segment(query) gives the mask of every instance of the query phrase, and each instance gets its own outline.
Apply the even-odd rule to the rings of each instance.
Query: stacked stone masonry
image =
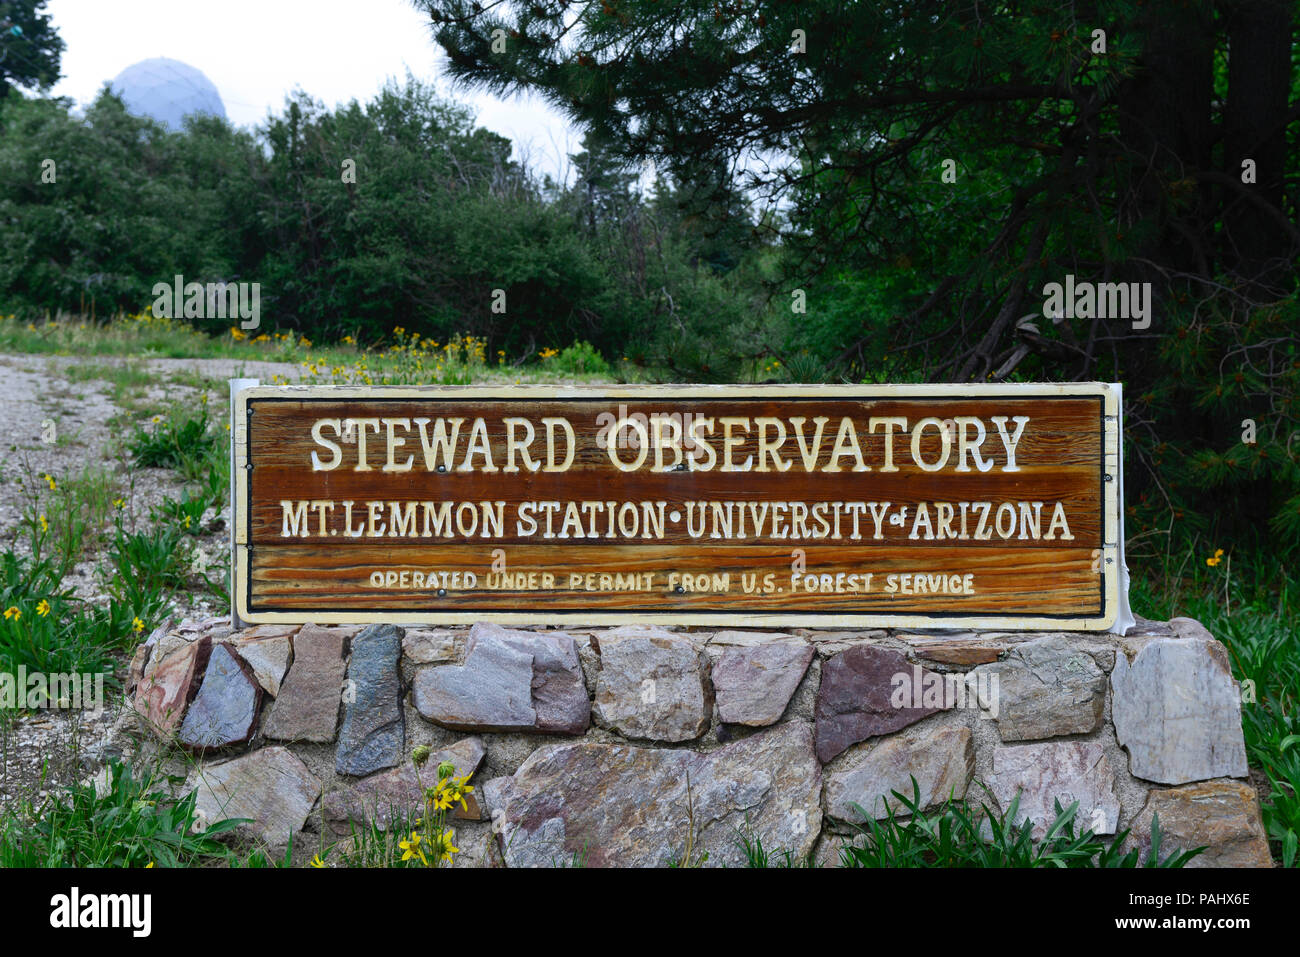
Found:
[[[1060,803],[1079,802],[1078,822],[1106,835],[1128,828],[1140,846],[1159,814],[1163,849],[1209,846],[1190,866],[1271,866],[1256,793],[1250,785],[1241,726],[1241,697],[1224,648],[1196,621],[1142,622],[1126,637],[1078,633],[742,631],[671,630],[652,626],[519,630],[484,623],[468,628],[257,626],[236,633],[223,618],[160,627],[137,651],[131,667],[132,718],[156,750],[190,754],[188,782],[206,819],[249,818],[240,836],[275,847],[311,847],[345,837],[364,818],[386,828],[393,808],[418,812],[428,770],[448,760],[476,786],[468,811],[457,809],[458,866],[554,866],[580,858],[589,866],[662,866],[681,854],[693,814],[695,846],[711,866],[743,863],[737,835],[748,830],[766,846],[835,866],[840,846],[867,813],[878,818],[917,782],[922,804],[931,808],[953,795],[1005,808],[1019,794],[1019,813],[1040,836]],[[419,744],[434,751],[424,771],[413,769],[409,754]]]

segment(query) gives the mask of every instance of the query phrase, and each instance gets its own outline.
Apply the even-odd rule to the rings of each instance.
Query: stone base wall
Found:
[[[879,817],[915,777],[927,807],[955,794],[1005,810],[1014,796],[1039,835],[1054,816],[1054,802],[1079,802],[1077,825],[1107,835],[1129,827],[1140,842],[1159,813],[1166,854],[1175,847],[1210,846],[1191,866],[1270,866],[1270,857],[1242,739],[1240,690],[1231,677],[1226,650],[1196,621],[1142,622],[1126,637],[1077,633],[746,631],[668,630],[654,626],[528,631],[483,624],[468,628],[260,626],[236,633],[224,619],[162,627],[140,646],[130,669],[131,717],[157,754],[187,754],[188,782],[206,819],[250,818],[244,838],[309,850],[349,833],[350,822],[368,818],[386,824],[390,806],[420,811],[422,785],[409,757],[419,744],[433,749],[424,777],[446,759],[476,787],[468,810],[457,812],[458,866],[665,865],[682,854],[689,832],[709,865],[740,865],[739,832],[757,835],[768,851],[789,851],[830,866],[863,812]]]

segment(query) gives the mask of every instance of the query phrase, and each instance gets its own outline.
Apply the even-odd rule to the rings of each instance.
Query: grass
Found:
[[[40,323],[20,321],[12,316],[0,316],[0,352],[94,357],[222,359],[286,363],[298,370],[299,381],[326,384],[449,384],[578,381],[650,381],[655,373],[623,359],[610,363],[586,342],[577,342],[562,350],[546,349],[523,356],[488,355],[486,340],[467,334],[456,334],[444,343],[396,328],[383,341],[360,346],[350,335],[333,344],[315,344],[295,331],[265,332],[251,338],[237,327],[221,335],[207,335],[182,322],[141,313],[98,321],[60,313]],[[139,363],[90,362],[68,367],[73,381],[105,380],[113,384],[115,401],[123,405],[157,381],[156,375]],[[177,381],[203,388],[213,388],[213,381],[196,373]]]
[[[22,555],[10,549],[0,553],[0,671],[15,673],[19,665],[31,672],[58,673],[106,673],[105,684],[115,688],[117,658],[131,649],[146,624],[161,619],[172,593],[188,586],[189,550],[181,545],[186,533],[179,525],[161,525],[135,533],[124,530],[119,522],[105,551],[105,588],[109,597],[107,604],[95,604],[75,597],[63,584],[63,572],[53,557]]]
[[[886,817],[879,821],[854,804],[866,823],[854,826],[858,836],[844,838],[839,851],[839,865],[846,868],[1181,868],[1205,849],[1177,850],[1162,857],[1158,815],[1153,819],[1149,854],[1144,858],[1138,848],[1125,848],[1128,829],[1105,840],[1088,829],[1075,835],[1074,823],[1078,810],[1077,801],[1063,808],[1058,800],[1055,805],[1056,816],[1039,841],[1032,838],[1033,824],[1027,820],[1017,823],[1019,795],[1003,813],[952,798],[928,813],[920,804],[920,788],[913,776],[911,798],[895,790],[896,804],[885,800]],[[817,866],[812,856],[800,857],[788,850],[769,852],[747,822],[736,838],[748,868],[808,868]]]
[[[33,475],[28,465],[24,473],[15,477],[23,507],[16,535],[26,535],[31,552],[37,559],[46,554],[53,555],[60,578],[66,576],[77,562],[93,551],[101,541],[117,499],[117,486],[114,472],[105,466],[87,466],[78,474],[58,480],[49,474]]]
[[[123,362],[94,362],[70,364],[62,370],[62,374],[71,382],[104,381],[112,386],[111,394],[114,402],[119,404],[144,394],[149,387],[157,384],[157,376],[142,363],[134,359]]]
[[[370,819],[360,826],[351,821],[349,836],[326,846],[323,842],[317,860],[326,865],[353,868],[405,868],[422,866],[418,860],[410,858],[403,859],[404,851],[399,845],[413,832],[417,830],[419,815],[405,808],[390,808],[387,828]],[[322,819],[322,836],[326,825]]]
[[[1074,824],[1079,802],[1063,808],[1058,800],[1055,804],[1056,816],[1039,840],[1032,839],[1033,822],[1016,820],[1019,815],[1019,794],[1001,814],[982,803],[978,809],[952,798],[930,813],[920,806],[920,789],[914,777],[912,797],[893,791],[908,817],[900,821],[895,806],[885,800],[886,819],[879,821],[856,806],[866,823],[856,826],[860,837],[841,847],[841,867],[1039,868],[1043,867],[1088,868],[1182,867],[1205,849],[1177,850],[1162,858],[1158,816],[1153,819],[1150,852],[1144,860],[1138,848],[1125,849],[1128,829],[1105,841],[1089,828],[1075,835]]]
[[[817,867],[816,862],[811,853],[805,857],[800,857],[790,850],[769,851],[764,847],[761,835],[754,831],[747,815],[745,826],[738,831],[736,841],[745,859],[745,867],[760,869],[775,868],[788,869]]]
[[[1262,804],[1262,815],[1275,859],[1288,868],[1296,866],[1300,832],[1300,727],[1296,709],[1300,693],[1300,596],[1285,562],[1274,555],[1229,555],[1210,566],[1205,559],[1215,559],[1211,549],[1192,546],[1182,552],[1155,557],[1135,580],[1131,592],[1131,604],[1140,614],[1161,620],[1182,615],[1198,620],[1227,647],[1235,679],[1242,683],[1242,722],[1249,765],[1262,772],[1269,783],[1269,792]]]
[[[191,358],[247,358],[257,350],[225,338],[208,336],[183,322],[142,314],[123,316],[104,322],[59,313],[43,323],[24,323],[11,317],[0,319],[0,351],[38,354]]]
[[[192,495],[188,490],[180,501],[167,501],[153,510],[154,524],[133,530],[127,527],[113,474],[103,467],[88,467],[80,475],[58,482],[51,476],[24,476],[18,481],[28,502],[18,535],[26,535],[26,549],[6,548],[0,555],[0,670],[71,674],[104,673],[107,687],[117,687],[115,673],[119,657],[130,650],[146,625],[163,617],[172,595],[191,586],[193,576],[203,581],[220,598],[226,590],[208,577],[206,568],[195,567],[192,536],[203,530],[202,518],[210,508],[224,500],[226,470],[197,465],[200,454],[225,462],[214,446],[205,453],[186,446],[177,465],[192,461],[194,471],[203,471],[204,481]],[[107,603],[80,600],[64,582],[76,561],[94,556]]]
[[[195,536],[203,534],[208,530],[203,520],[210,509],[219,506],[220,502],[213,502],[211,496],[204,490],[192,495],[190,489],[185,489],[180,499],[167,499],[152,509],[151,516],[156,523],[179,527],[186,535]]]
[[[114,655],[124,650],[126,629],[113,636],[102,613],[75,598],[70,590],[62,585],[62,577],[52,560],[21,556],[10,550],[0,553],[0,609],[4,610],[0,624],[0,671],[15,675],[20,665],[30,673],[61,674],[105,674],[105,683],[111,686],[116,662]]]
[[[58,557],[61,570],[65,574],[77,563],[100,547],[115,514],[119,491],[115,472],[106,466],[85,466],[80,473],[63,479],[50,493],[44,512],[37,513],[36,524],[41,514],[47,516],[50,546]]]
[[[109,765],[109,785],[102,795],[93,784],[76,785],[39,803],[24,801],[0,811],[0,867],[145,867],[151,865],[176,867],[229,862],[238,858],[216,838],[243,822],[237,818],[212,823],[199,834],[196,830],[195,792],[178,799],[170,796],[161,782],[152,776],[137,777],[124,765],[115,761]]]

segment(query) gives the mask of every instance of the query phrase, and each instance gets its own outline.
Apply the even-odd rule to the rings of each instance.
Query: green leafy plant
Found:
[[[108,765],[108,785],[103,794],[92,784],[75,785],[39,803],[23,802],[0,811],[0,867],[106,867],[185,866],[230,860],[230,851],[216,839],[246,821],[242,819],[226,819],[201,827],[195,808],[196,792],[177,799],[168,795],[153,777],[136,777],[126,765],[115,761]]]
[[[359,828],[352,822],[352,840],[342,853],[342,860],[352,866],[418,866],[436,868],[450,865],[459,850],[455,845],[455,830],[448,825],[450,813],[457,805],[467,810],[466,796],[475,789],[468,784],[470,775],[457,776],[452,762],[443,762],[436,767],[436,781],[424,789],[424,811],[412,821],[409,813],[392,808],[387,826],[382,827],[372,819]],[[424,769],[432,749],[422,745],[413,750],[411,759],[416,778],[423,784]],[[322,851],[313,864],[324,867],[326,852]]]
[[[745,858],[745,867],[758,869],[775,868],[785,869],[802,868],[813,868],[817,866],[811,852],[802,858],[789,849],[770,851],[765,848],[760,834],[754,829],[746,815],[744,827],[737,830],[736,842]]]
[[[179,527],[186,535],[199,536],[207,531],[202,520],[210,505],[210,497],[202,491],[197,496],[191,496],[188,490],[178,499],[166,499],[152,508],[152,517],[155,523],[162,525],[173,525]]]
[[[1076,835],[1074,825],[1079,803],[1063,807],[1055,801],[1055,816],[1040,840],[1034,840],[1032,821],[1015,822],[1019,814],[1019,794],[1001,814],[982,804],[978,809],[951,797],[931,813],[921,806],[920,788],[913,776],[911,798],[897,791],[892,792],[908,817],[901,819],[895,805],[886,799],[883,821],[855,805],[865,823],[854,825],[861,837],[841,847],[842,867],[1068,867],[1181,867],[1203,850],[1179,851],[1161,858],[1159,819],[1153,820],[1151,849],[1143,864],[1138,848],[1122,850],[1130,831],[1124,830],[1105,843],[1089,828]]]
[[[121,644],[102,624],[97,610],[76,599],[71,590],[63,586],[57,564],[50,558],[36,558],[0,551],[0,671],[15,675],[20,665],[28,671],[49,674],[105,674],[105,684],[114,687],[115,654]]]
[[[200,480],[213,460],[221,451],[216,436],[209,430],[209,418],[205,410],[193,411],[174,409],[169,415],[156,417],[153,430],[137,427],[128,447],[138,466],[178,469],[187,480]]]
[[[407,856],[403,844],[410,844],[408,835],[418,832],[421,825],[420,815],[411,813],[409,809],[390,806],[384,823],[374,819],[367,819],[359,823],[354,820],[349,820],[349,835],[343,839],[323,846],[311,864],[316,867],[377,868],[421,868],[425,866],[416,856]]]

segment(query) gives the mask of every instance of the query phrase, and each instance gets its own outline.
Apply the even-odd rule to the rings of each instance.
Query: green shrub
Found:
[[[157,417],[153,431],[137,427],[128,447],[138,466],[178,469],[187,479],[199,480],[206,474],[205,469],[217,453],[219,444],[215,435],[209,431],[209,419],[205,412],[188,412],[176,410],[166,417]]]
[[[610,365],[588,341],[579,340],[562,350],[557,354],[544,360],[546,367],[562,373],[572,375],[609,375]]]

